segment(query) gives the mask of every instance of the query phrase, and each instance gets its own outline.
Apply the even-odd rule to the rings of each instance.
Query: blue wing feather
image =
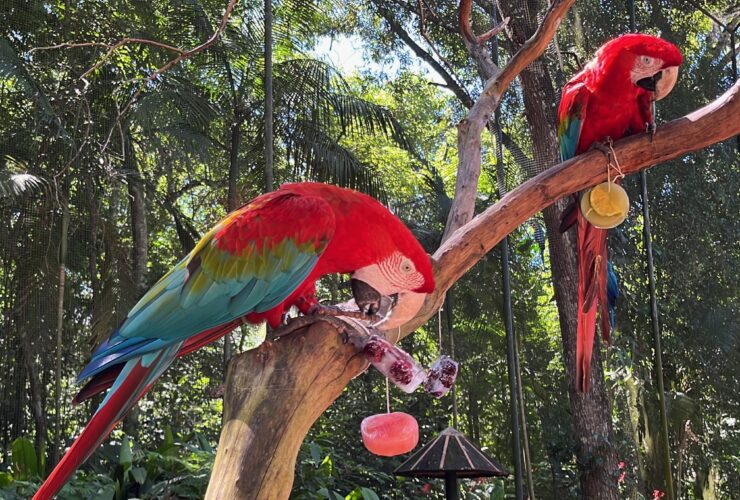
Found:
[[[203,331],[231,322],[248,314],[265,312],[279,305],[309,276],[333,234],[333,213],[326,202],[313,198],[307,206],[305,198],[283,193],[253,207],[248,206],[224,220],[204,237],[194,250],[145,294],[118,329],[96,349],[90,362],[78,376],[79,380],[96,375],[112,365],[122,363],[185,340]],[[309,223],[321,222],[314,239],[299,243],[284,231],[280,232],[263,222],[279,202],[281,213],[287,212],[293,219],[294,228],[304,232]],[[218,236],[238,224],[240,233],[232,235],[232,239],[242,244],[237,254],[218,244]],[[239,219],[240,215],[255,219],[254,226],[250,225]],[[286,206],[292,203],[297,207]]]
[[[562,100],[559,109],[559,121],[557,133],[561,157],[562,161],[575,157],[587,108],[589,92],[585,85],[579,81],[575,83],[570,83],[563,89]]]
[[[611,261],[608,261],[607,272],[607,298],[611,329],[614,329],[615,323],[616,302],[620,294],[618,284],[618,280]]]

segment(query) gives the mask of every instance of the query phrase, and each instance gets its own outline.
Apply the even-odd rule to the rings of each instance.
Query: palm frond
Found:
[[[42,177],[25,172],[18,171],[24,167],[22,164],[11,157],[5,156],[4,160],[5,166],[0,169],[0,198],[5,198],[16,199],[26,195],[38,192],[48,193],[50,190],[50,185],[48,181]]]
[[[206,128],[218,114],[209,99],[197,88],[187,81],[174,77],[167,78],[163,84],[154,91],[149,93],[140,99],[132,113],[132,119],[145,128],[175,121],[187,121],[195,128]]]
[[[0,40],[0,79],[9,80],[13,80],[30,101],[34,102],[37,106],[39,114],[39,118],[41,122],[53,128],[56,134],[65,138],[70,138],[62,124],[61,120],[54,110],[46,94],[26,69],[25,63],[21,59],[6,38],[2,37]]]
[[[289,121],[291,116],[295,116],[299,119],[308,119],[328,130],[337,124],[340,129],[340,136],[351,134],[383,134],[401,147],[408,149],[410,147],[400,124],[387,109],[350,94],[350,87],[338,71],[325,62],[313,59],[303,58],[288,60],[275,66],[275,95],[277,112],[289,115],[285,119]]]
[[[330,183],[363,191],[381,199],[385,199],[386,195],[378,176],[370,167],[364,164],[350,151],[343,147],[324,132],[321,128],[317,128],[310,122],[301,121],[296,123],[292,133],[286,138],[289,161],[294,167],[295,180],[310,180]]]

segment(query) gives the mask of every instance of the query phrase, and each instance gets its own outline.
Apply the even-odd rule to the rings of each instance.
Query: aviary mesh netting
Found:
[[[184,58],[183,53],[209,40],[221,23],[227,0],[31,2],[0,0],[0,473],[12,470],[11,445],[21,436],[30,439],[46,473],[96,409],[100,399],[74,407],[69,403],[78,389],[75,379],[95,345],[108,335],[147,288],[184,255],[221,216],[264,191],[263,9],[254,2],[238,2],[217,42]],[[457,2],[442,0],[315,1],[281,0],[274,4],[275,183],[316,179],[353,187],[380,197],[411,226],[430,253],[438,247],[454,188],[457,157],[456,126],[482,88],[482,79],[457,30]],[[740,480],[731,447],[740,443],[734,420],[738,406],[738,295],[740,162],[735,141],[728,141],[655,168],[648,173],[667,373],[670,384],[672,444],[687,495],[711,474],[723,478],[711,487],[740,492]],[[560,88],[606,39],[629,31],[628,1],[578,1],[545,53],[515,81],[483,137],[483,166],[477,206],[480,210],[499,199],[498,186],[508,191],[559,161],[554,130]],[[553,394],[564,394],[558,332],[543,219],[537,215],[512,234],[513,301],[521,351],[536,476],[545,496],[575,491],[577,471],[566,397],[556,403]],[[462,431],[509,464],[503,328],[499,261],[487,257],[454,291],[455,305],[443,327],[454,326],[456,349],[464,371],[458,391]],[[641,202],[636,177],[624,182],[634,201],[627,222],[610,233],[611,253],[624,287],[615,339],[605,362],[613,386],[620,454],[635,472],[629,488],[639,489],[637,465],[652,430],[642,418],[654,409],[648,300],[643,256]],[[667,38],[684,49],[685,61],[674,93],[658,105],[658,125],[708,103],[734,83],[731,34],[740,20],[740,8],[729,1],[652,0],[636,4],[636,28]],[[128,429],[142,446],[158,446],[168,426],[184,436],[198,433],[215,444],[223,408],[218,389],[224,377],[224,341],[220,341],[175,364],[141,403],[141,410]],[[479,34],[506,15],[511,17],[510,30],[488,42],[494,58],[503,65],[539,24],[548,6],[546,0],[474,1],[472,27]],[[328,39],[362,45],[366,59],[354,68],[326,63]],[[377,380],[364,375],[356,382],[365,406],[382,409],[385,396]],[[447,418],[449,404],[394,397],[439,423]],[[436,351],[437,318],[406,347],[429,357]],[[353,400],[345,400],[327,414],[323,430],[349,426]],[[231,335],[230,354],[252,347],[259,337],[258,329],[246,328]],[[343,278],[323,282],[321,298],[336,302],[349,294]],[[328,448],[327,433],[316,430],[312,441]],[[496,184],[496,164],[504,166],[504,184]],[[298,465],[304,486],[314,479]],[[318,460],[312,448],[302,466]]]

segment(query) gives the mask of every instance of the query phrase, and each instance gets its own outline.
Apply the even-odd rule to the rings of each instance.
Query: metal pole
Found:
[[[273,94],[272,57],[272,21],[273,17],[271,0],[264,0],[264,60],[265,68],[264,73],[265,83],[264,128],[265,150],[265,188],[267,192],[273,191],[273,179],[274,175],[273,166]]]
[[[654,342],[655,358],[655,364],[661,420],[661,431],[663,443],[662,448],[664,459],[663,465],[667,497],[671,500],[675,500],[671,467],[671,462],[663,375],[662,368],[662,352],[654,271],[651,230],[648,201],[648,192],[646,171],[642,170],[640,176],[642,193],[643,215],[644,222],[643,227],[643,233],[646,251],[651,307],[651,318]],[[630,14],[630,28],[632,32],[636,32],[635,17],[635,0],[629,0]],[[655,108],[653,108],[653,119],[655,119]]]
[[[459,490],[457,478],[456,474],[453,472],[445,472],[445,496],[446,500],[459,500]]]
[[[507,345],[507,357],[508,377],[511,408],[512,445],[515,476],[515,495],[516,500],[522,500],[524,496],[521,441],[520,436],[519,394],[517,373],[518,369],[518,364],[515,333],[513,326],[513,315],[511,303],[511,284],[508,243],[509,239],[507,235],[499,245],[501,250],[502,280],[504,295],[504,314]],[[503,164],[503,157],[502,132],[500,120],[500,110],[498,106],[494,114],[496,130],[496,155],[497,159],[496,172],[499,196],[503,197],[506,191],[506,185]],[[498,61],[498,42],[497,37],[493,37],[492,59],[497,65]],[[498,23],[496,10],[492,14],[494,26]]]
[[[511,284],[508,243],[509,239],[507,235],[499,245],[501,253],[502,276],[504,296],[504,314],[507,345],[507,357],[509,389],[511,404],[511,418],[515,475],[515,490],[517,500],[521,500],[523,496],[523,474],[521,457],[522,453],[520,438],[520,421],[518,397],[519,392],[518,387],[517,368],[518,362],[516,354],[516,341],[513,323],[513,315],[511,301]],[[496,170],[500,197],[505,194],[505,181],[503,169],[502,141],[500,123],[500,113],[497,108],[495,115],[497,132],[497,163]]]
[[[664,456],[664,473],[666,484],[666,493],[669,500],[675,499],[672,477],[670,449],[668,435],[668,428],[662,365],[662,355],[660,330],[654,272],[650,218],[649,213],[646,173],[643,169],[641,173],[642,197],[644,225],[643,231],[647,258],[648,275],[651,305],[651,315],[655,354],[655,363],[661,421],[662,449]]]
[[[732,63],[733,80],[738,81],[737,57],[736,48],[736,32],[738,28],[737,25],[734,30],[730,34],[731,53]],[[740,152],[740,135],[736,136],[737,148]]]

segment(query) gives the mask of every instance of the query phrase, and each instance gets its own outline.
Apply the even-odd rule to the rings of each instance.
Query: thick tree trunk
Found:
[[[577,325],[577,293],[578,273],[575,229],[561,235],[559,229],[562,213],[569,202],[562,200],[543,211],[548,238],[555,296],[558,308],[564,357],[576,447],[582,497],[590,499],[614,499],[618,497],[617,479],[618,475],[616,454],[612,444],[611,403],[606,393],[602,368],[599,337],[596,335],[591,375],[592,383],[588,393],[582,393],[576,390],[575,361]],[[528,175],[535,175],[559,163],[556,130],[556,100],[552,81],[542,61],[536,61],[520,73],[527,121],[532,135],[534,152],[534,165]],[[536,30],[536,12],[529,12],[528,4],[501,2],[502,14],[511,17],[512,42],[518,49]]]
[[[127,177],[131,217],[132,250],[131,257],[131,278],[134,289],[134,299],[138,300],[148,289],[146,278],[148,257],[148,237],[144,183],[139,169],[129,131],[125,131],[124,140],[124,149],[125,153],[124,164],[129,173]],[[124,419],[123,429],[126,434],[136,436],[139,411],[139,406],[134,406]]]
[[[62,193],[62,215],[59,254],[57,303],[56,318],[56,343],[54,379],[55,383],[55,397],[54,401],[55,417],[54,439],[52,453],[52,464],[58,463],[63,429],[62,424],[61,406],[62,394],[61,382],[62,378],[62,351],[64,308],[67,251],[68,244],[69,212],[67,193]]]
[[[234,113],[233,122],[231,130],[230,153],[227,205],[227,213],[236,210],[240,205],[240,198],[238,190],[238,179],[240,171],[239,166],[238,159],[241,141],[243,114],[237,104]],[[224,347],[223,351],[224,373],[232,356],[231,333],[224,336]]]
[[[146,280],[148,256],[148,235],[144,183],[136,159],[134,149],[129,137],[126,135],[125,158],[124,163],[129,173],[128,178],[128,192],[130,201],[132,245],[131,262],[132,272],[131,276],[137,299],[147,291],[148,287]]]
[[[230,157],[227,202],[227,211],[230,212],[236,209],[240,206],[240,199],[238,191],[238,179],[240,171],[239,167],[238,158],[241,140],[242,126],[243,119],[241,110],[237,107],[234,112],[233,123],[231,129],[230,148],[229,155]]]
[[[350,344],[343,343],[342,336],[328,323],[318,322],[274,342],[267,341],[258,348],[235,356],[230,364],[227,379],[227,391],[224,397],[224,423],[218,447],[218,453],[206,496],[207,499],[279,499],[288,498],[292,485],[297,454],[305,435],[313,423],[340,394],[351,379],[367,367],[364,356],[356,354],[356,349]]]
[[[582,498],[591,499],[618,499],[617,479],[618,475],[616,454],[612,444],[611,403],[607,395],[603,374],[599,335],[595,336],[589,392],[579,392],[576,387],[575,364],[577,317],[577,259],[575,249],[575,230],[562,235],[558,229],[560,217],[567,203],[562,200],[544,212],[549,241],[555,296],[558,308],[563,346],[563,359],[565,364],[575,437]]]

